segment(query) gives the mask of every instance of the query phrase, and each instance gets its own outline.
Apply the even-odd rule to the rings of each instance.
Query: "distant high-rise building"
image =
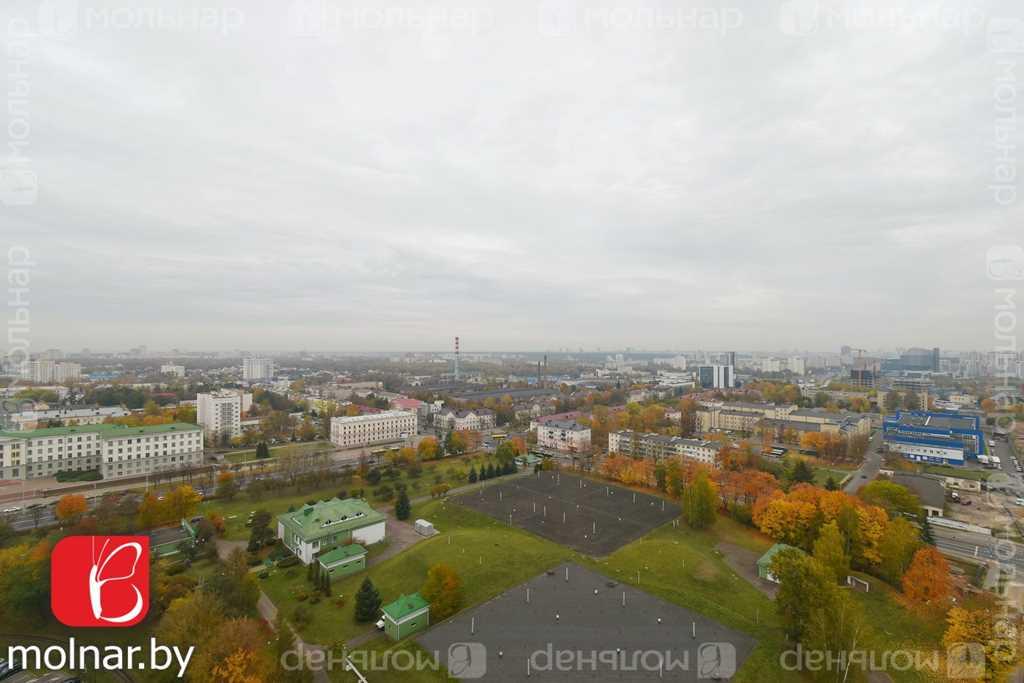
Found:
[[[881,362],[876,358],[859,357],[853,360],[853,365],[850,371],[850,383],[867,388],[872,388],[876,387],[881,371]]]
[[[33,360],[22,364],[22,377],[30,382],[43,384],[52,383],[63,383],[77,381],[81,378],[81,367],[78,363],[58,362],[51,360]]]
[[[185,378],[185,368],[183,365],[169,364],[165,364],[160,367],[161,374],[171,375],[180,378]]]
[[[272,359],[251,357],[243,359],[243,379],[247,381],[256,381],[273,379],[274,373],[274,364]]]
[[[697,368],[697,376],[698,384],[703,388],[733,388],[735,385],[735,380],[734,367],[727,365],[704,365]]]

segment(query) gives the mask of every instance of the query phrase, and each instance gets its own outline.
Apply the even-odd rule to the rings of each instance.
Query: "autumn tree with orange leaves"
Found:
[[[912,603],[920,605],[940,603],[948,597],[951,591],[951,585],[948,563],[938,550],[930,546],[918,550],[915,554],[910,566],[904,574],[902,579],[903,595]]]
[[[58,520],[62,522],[76,523],[88,510],[88,504],[86,499],[83,495],[75,494],[67,494],[59,499],[55,507],[54,513]]]

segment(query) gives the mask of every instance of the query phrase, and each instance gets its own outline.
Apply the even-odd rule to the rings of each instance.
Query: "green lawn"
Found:
[[[840,485],[845,478],[851,474],[851,470],[845,470],[826,468],[816,468],[814,471],[814,479],[813,483],[818,486],[824,486],[831,475],[837,485]]]
[[[274,515],[287,512],[290,506],[300,507],[310,500],[320,500],[335,497],[343,489],[350,489],[352,485],[347,485],[339,481],[329,487],[303,493],[286,495],[254,501],[243,491],[231,501],[213,499],[202,502],[197,513],[202,514],[213,512],[224,517],[225,523],[225,538],[229,540],[248,540],[249,530],[245,525],[250,512],[263,509]],[[276,522],[271,525],[276,529]]]
[[[293,454],[297,455],[321,451],[332,451],[336,447],[329,441],[312,441],[291,443],[270,447],[270,453],[271,459],[287,454]],[[253,448],[226,453],[224,460],[231,463],[239,463],[254,460],[257,451]]]
[[[449,676],[444,665],[445,653],[441,653],[440,663],[427,651],[412,640],[407,640],[395,643],[384,635],[352,651],[352,660],[356,667],[369,680],[398,680],[404,683],[435,683],[459,680]],[[329,672],[330,680],[339,683],[346,683],[359,681],[352,672],[344,672],[340,666],[334,668]],[[408,666],[411,661],[424,664],[421,668]],[[401,672],[395,671],[401,667]]]
[[[382,510],[392,508],[394,501],[373,499],[372,490],[378,487],[365,482],[357,474],[350,483],[340,481],[327,487],[301,493],[283,492],[280,496],[269,493],[256,502],[245,492],[241,492],[231,501],[212,499],[205,501],[200,505],[199,514],[214,512],[225,518],[225,537],[229,540],[247,540],[249,531],[245,524],[250,512],[263,508],[274,515],[286,512],[291,506],[300,507],[310,500],[322,500],[337,496],[341,490],[351,491],[363,489],[371,505]],[[470,468],[486,464],[490,459],[478,454],[423,463],[421,475],[410,478],[408,469],[399,469],[400,475],[396,478],[383,477],[379,486],[386,484],[393,488],[400,483],[406,485],[411,498],[430,496],[431,488],[439,483],[446,483],[452,488],[465,485]]]
[[[946,626],[942,614],[929,614],[911,612],[899,602],[897,592],[879,579],[863,574],[856,574],[871,583],[871,589],[869,593],[857,592],[851,593],[862,606],[871,628],[864,643],[864,649],[880,653],[903,649],[930,653],[941,648],[941,638]],[[896,681],[910,681],[945,680],[943,676],[932,676],[926,671],[888,671],[889,675]]]
[[[924,465],[924,472],[944,476],[957,477],[963,479],[986,481],[992,472],[986,470],[962,468],[943,465]]]
[[[441,534],[420,542],[405,552],[363,572],[335,582],[332,588],[333,599],[310,606],[311,623],[300,630],[303,637],[314,643],[332,644],[372,630],[372,625],[356,623],[354,619],[354,596],[366,575],[370,576],[386,603],[402,594],[420,590],[430,566],[444,561],[453,566],[463,580],[464,605],[475,605],[575,555],[571,551],[523,531],[505,526],[483,515],[440,501],[432,501],[415,507],[413,517],[429,517]],[[287,617],[291,617],[298,604],[296,593],[308,590],[304,567],[281,570],[274,570],[269,578],[260,581],[262,588]],[[339,608],[333,600],[342,595],[345,604]]]

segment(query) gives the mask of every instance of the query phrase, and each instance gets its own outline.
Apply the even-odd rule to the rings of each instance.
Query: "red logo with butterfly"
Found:
[[[149,606],[149,538],[145,536],[70,536],[60,540],[53,550],[51,561],[51,608],[56,618],[65,625],[75,627],[129,627],[145,619]]]

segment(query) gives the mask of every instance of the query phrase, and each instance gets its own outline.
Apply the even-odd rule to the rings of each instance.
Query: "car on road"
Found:
[[[1015,505],[1020,506],[1024,506],[1024,498],[1019,497],[1015,499]]]
[[[1,511],[5,514],[12,514],[20,511],[22,509],[19,507],[9,507],[11,508],[6,508]]]

